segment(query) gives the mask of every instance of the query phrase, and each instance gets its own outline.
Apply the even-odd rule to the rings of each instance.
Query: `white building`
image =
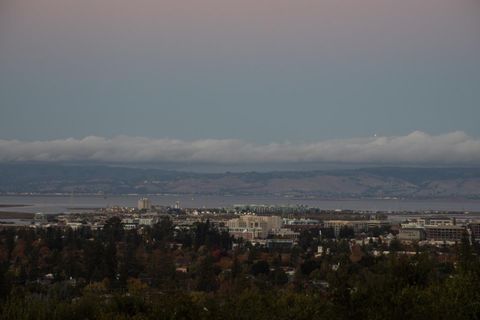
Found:
[[[399,230],[398,238],[400,241],[404,241],[408,242],[413,241],[417,241],[424,240],[425,238],[425,231],[421,228],[403,228]]]
[[[281,217],[277,216],[262,216],[246,215],[240,217],[236,219],[227,220],[226,225],[229,229],[230,233],[237,237],[242,237],[242,234],[249,236],[243,238],[266,238],[269,234],[273,234],[279,231],[282,227],[283,223]]]

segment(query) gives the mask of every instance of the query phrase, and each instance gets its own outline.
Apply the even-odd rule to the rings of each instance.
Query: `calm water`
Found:
[[[211,196],[164,195],[160,196],[149,196],[153,205],[174,205],[176,201],[180,201],[180,206],[186,208],[194,208],[231,207],[236,204],[300,205],[299,204],[328,210],[343,209],[377,211],[436,211],[461,211],[480,212],[480,200],[399,200],[395,199],[389,200],[333,200],[295,199],[276,197],[234,196]],[[37,212],[52,213],[72,212],[71,208],[95,208],[112,206],[116,205],[121,206],[136,207],[138,199],[142,196],[114,196],[110,197],[82,196],[69,197],[65,196],[0,196],[0,205],[7,204],[26,204],[31,206],[25,207],[16,207],[0,208],[1,211]]]

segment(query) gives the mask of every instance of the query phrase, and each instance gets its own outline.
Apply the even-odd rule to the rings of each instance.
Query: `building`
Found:
[[[150,210],[151,208],[151,203],[149,199],[147,198],[142,198],[138,200],[138,204],[137,206],[138,210]]]
[[[296,232],[291,229],[287,228],[280,228],[282,229],[277,229],[273,231],[273,235],[277,238],[288,239],[296,239],[299,237],[300,233]]]
[[[476,223],[471,223],[468,225],[474,240],[479,241],[480,239],[480,222],[474,222]]]
[[[48,223],[48,221],[47,217],[44,213],[38,212],[39,213],[35,213],[34,218],[34,222],[39,225]]]
[[[420,241],[425,239],[425,232],[423,229],[419,228],[403,228],[399,230],[398,238],[400,241],[411,242],[416,241]]]
[[[295,242],[291,239],[267,239],[265,242],[265,246],[270,249],[274,249],[278,250],[281,249],[288,250],[292,248]]]
[[[305,230],[316,229],[320,229],[321,225],[320,221],[311,219],[307,219],[301,218],[303,219],[283,219],[284,227],[292,230],[296,232],[301,232]]]
[[[77,230],[85,226],[87,226],[80,222],[68,222],[66,225],[67,228],[71,228],[73,230]]]
[[[258,238],[266,238],[270,234],[274,234],[279,231],[282,227],[283,223],[281,217],[275,216],[263,216],[245,215],[235,219],[227,220],[226,225],[229,230],[230,234],[236,237],[241,237],[245,239]]]
[[[323,224],[323,228],[332,228],[336,237],[338,237],[341,229],[346,227],[353,229],[354,233],[356,234],[364,232],[367,232],[372,229],[377,228],[388,226],[391,224],[385,220],[358,220],[354,221],[344,220],[326,220]]]
[[[228,229],[230,235],[236,238],[242,238],[246,240],[252,240],[260,238],[264,238],[267,236],[262,228],[249,228],[233,227],[229,227]]]
[[[150,226],[154,224],[154,219],[152,218],[139,218],[138,220],[138,224],[141,225],[146,225]]]
[[[242,204],[236,204],[232,207],[238,212],[249,212],[257,214],[265,215],[280,214],[285,214],[304,213],[307,211],[308,207],[301,205],[266,205],[248,204],[250,205]]]
[[[467,232],[465,227],[458,226],[452,225],[441,225],[437,226],[425,226],[426,238],[427,240],[438,241],[451,241],[449,242],[457,241],[461,241],[465,233]]]
[[[422,226],[449,226],[456,225],[456,222],[454,218],[446,217],[429,217],[425,218],[419,218],[417,221],[418,224]]]

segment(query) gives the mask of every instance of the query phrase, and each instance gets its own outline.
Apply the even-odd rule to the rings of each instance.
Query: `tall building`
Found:
[[[151,204],[149,199],[147,198],[142,198],[138,200],[138,203],[137,208],[140,210],[150,210],[151,208]]]

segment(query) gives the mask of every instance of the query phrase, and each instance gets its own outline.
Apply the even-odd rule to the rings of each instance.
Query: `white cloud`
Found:
[[[67,139],[43,141],[0,140],[0,161],[86,161],[109,162],[202,163],[223,164],[314,163],[326,162],[372,164],[480,164],[480,140],[469,136],[462,132],[455,132],[439,135],[431,135],[417,131],[405,136],[360,138],[328,140],[311,143],[283,143],[255,144],[240,140],[218,139],[210,139],[190,141],[171,139],[153,139],[138,137],[121,136],[110,138],[91,136],[81,139]]]

